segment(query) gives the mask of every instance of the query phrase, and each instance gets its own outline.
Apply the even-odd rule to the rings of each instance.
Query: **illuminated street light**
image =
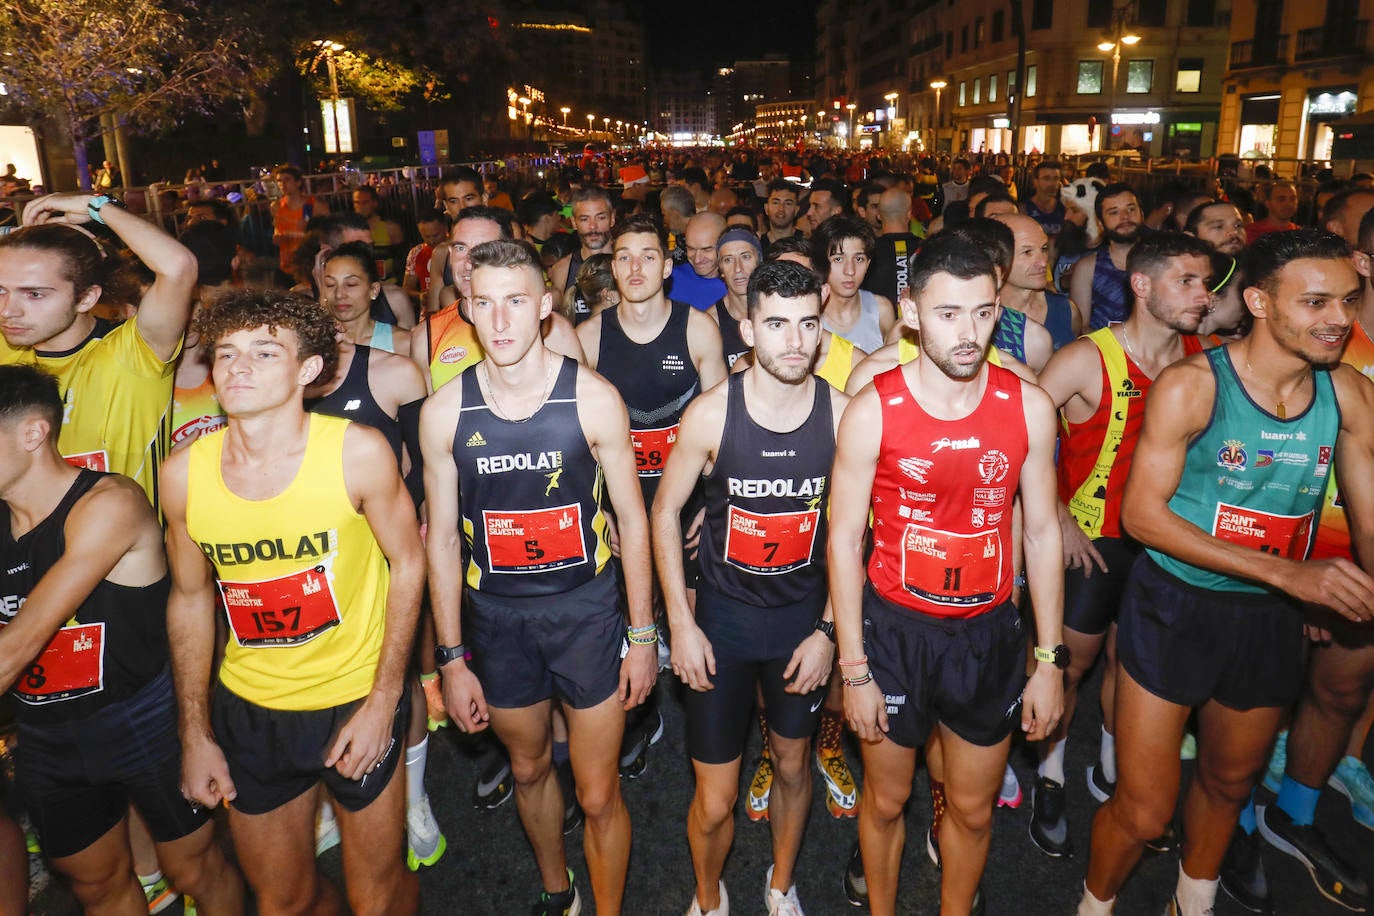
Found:
[[[1119,67],[1122,45],[1133,46],[1141,40],[1141,36],[1131,31],[1127,21],[1129,5],[1113,9],[1111,24],[1109,30],[1096,47],[1104,53],[1111,51],[1113,68],[1112,72],[1109,119],[1117,104]],[[1109,140],[1106,147],[1110,146]]]
[[[854,130],[854,113],[857,107],[857,103],[851,102],[844,107],[847,109],[849,119],[847,136],[852,137]]]
[[[566,129],[567,123],[567,117],[571,110],[569,107],[564,106],[559,109],[563,117],[563,125]]]
[[[889,126],[889,141],[895,139],[896,131],[895,125],[896,113],[896,101],[899,97],[899,93],[895,91],[890,91],[883,96],[888,103],[887,117]]]
[[[609,130],[610,117],[606,115],[603,119],[603,129],[607,131]]]
[[[589,134],[593,129],[594,125],[595,115],[591,113],[587,114],[587,119],[589,123],[589,129],[588,127]]]
[[[936,94],[935,106],[934,145],[938,150],[938,136],[942,120],[940,107],[941,95],[942,90],[947,87],[948,83],[942,79],[934,79],[929,84],[930,88],[934,89]]]

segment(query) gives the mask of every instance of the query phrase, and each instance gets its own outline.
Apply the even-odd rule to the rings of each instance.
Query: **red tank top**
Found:
[[[1083,423],[1063,422],[1059,448],[1058,476],[1060,497],[1089,537],[1122,537],[1120,522],[1121,502],[1134,450],[1144,419],[1144,399],[1152,381],[1125,352],[1110,328],[1102,328],[1087,336],[1097,346],[1101,372],[1101,384],[1097,410]],[[1185,357],[1202,351],[1202,343],[1194,336],[1182,336]],[[1125,366],[1125,376],[1118,377],[1112,366]],[[1102,447],[1109,437],[1116,443],[1107,448]]]
[[[1010,598],[1015,572],[1012,567],[1012,505],[1028,446],[1020,379],[1010,371],[988,364],[985,392],[977,408],[965,418],[946,421],[929,416],[909,390],[901,366],[880,374],[873,381],[881,402],[883,434],[872,491],[873,547],[867,575],[874,589],[889,602],[936,617],[968,618],[990,611]]]

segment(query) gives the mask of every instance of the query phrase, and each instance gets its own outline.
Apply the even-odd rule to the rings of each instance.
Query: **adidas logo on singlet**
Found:
[[[477,447],[484,446],[488,443],[486,441],[479,431],[477,431],[467,440],[466,445],[468,447]]]

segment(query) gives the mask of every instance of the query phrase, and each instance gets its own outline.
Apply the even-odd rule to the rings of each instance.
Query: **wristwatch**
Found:
[[[1057,669],[1067,669],[1071,662],[1071,653],[1067,646],[1062,643],[1051,649],[1043,648],[1038,646],[1033,650],[1036,662],[1048,662],[1053,663]]]
[[[815,630],[824,634],[833,644],[836,639],[835,634],[835,630],[833,621],[828,621],[820,618],[815,625]]]
[[[126,209],[125,205],[117,198],[108,194],[100,194],[92,197],[88,204],[88,215],[92,221],[104,225],[105,221],[100,215],[100,210],[108,204],[120,209]]]
[[[462,643],[452,647],[436,645],[434,651],[436,667],[442,667],[446,664],[458,659],[470,660],[471,654]]]

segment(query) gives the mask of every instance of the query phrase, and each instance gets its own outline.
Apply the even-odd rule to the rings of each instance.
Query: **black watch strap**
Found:
[[[436,667],[441,667],[457,659],[469,660],[471,655],[462,643],[452,647],[436,645],[434,651]]]
[[[816,622],[815,629],[824,634],[833,644],[836,640],[835,633],[834,622],[821,619]]]

